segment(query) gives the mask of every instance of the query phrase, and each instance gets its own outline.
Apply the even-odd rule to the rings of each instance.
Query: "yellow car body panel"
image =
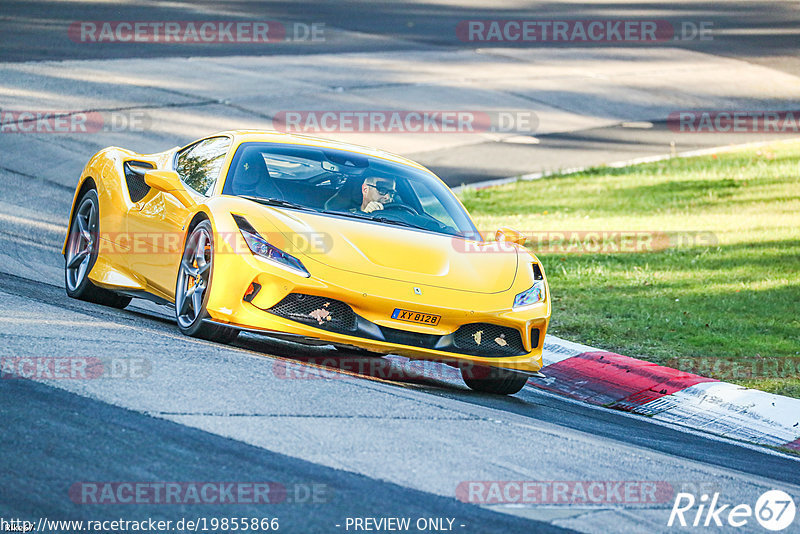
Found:
[[[207,137],[228,136],[232,142],[218,178],[207,197],[187,188],[197,204],[187,208],[173,195],[153,189],[135,203],[126,187],[125,161],[145,162],[157,169],[171,170],[177,148],[158,154],[144,155],[113,147],[98,152],[84,168],[76,188],[70,219],[82,192],[93,184],[99,195],[100,252],[88,278],[97,286],[129,294],[147,294],[167,302],[174,302],[177,275],[184,244],[192,223],[203,217],[211,222],[214,238],[214,259],[206,310],[214,321],[252,331],[280,333],[337,344],[353,346],[380,353],[452,362],[470,362],[534,373],[542,367],[541,351],[551,312],[549,291],[545,284],[544,300],[521,310],[512,310],[513,297],[534,285],[533,264],[542,264],[523,246],[472,241],[463,238],[368,223],[321,214],[261,205],[245,199],[221,194],[236,147],[246,142],[270,142],[345,150],[431,172],[415,162],[382,151],[303,136],[261,131],[234,131]],[[333,299],[347,304],[355,314],[372,324],[409,333],[446,336],[468,323],[486,323],[519,330],[525,354],[503,357],[485,357],[374,339],[325,330],[266,311],[293,292]],[[251,253],[232,215],[243,216],[270,243],[301,260],[311,276],[307,277],[285,270]],[[418,324],[391,318],[395,308],[441,317],[436,325]],[[261,287],[251,302],[243,298],[254,282]],[[315,235],[325,235],[324,246],[312,242]],[[538,329],[537,339],[532,343],[531,329]]]

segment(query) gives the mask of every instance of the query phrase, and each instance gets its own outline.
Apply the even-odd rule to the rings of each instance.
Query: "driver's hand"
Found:
[[[382,203],[376,201],[372,201],[367,204],[367,205],[364,210],[365,213],[371,213],[377,210],[381,210],[385,208],[384,207]]]

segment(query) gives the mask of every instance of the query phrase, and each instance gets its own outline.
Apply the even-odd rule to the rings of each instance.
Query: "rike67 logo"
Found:
[[[782,531],[794,523],[796,512],[796,506],[791,496],[782,490],[770,490],[760,496],[752,508],[749,504],[723,504],[719,502],[719,493],[714,493],[712,497],[704,493],[698,500],[692,493],[677,493],[667,525],[667,526],[694,527],[742,527],[748,525],[753,517],[764,528],[771,531]]]

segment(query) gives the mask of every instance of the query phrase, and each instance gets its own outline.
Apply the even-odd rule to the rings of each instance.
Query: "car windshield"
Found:
[[[239,196],[265,204],[294,209],[312,210],[321,213],[377,223],[391,224],[480,240],[480,235],[463,208],[449,189],[430,173],[419,169],[378,158],[341,150],[284,144],[249,142],[240,145],[235,153],[223,187],[223,194]],[[376,209],[362,209],[372,199],[382,204]]]

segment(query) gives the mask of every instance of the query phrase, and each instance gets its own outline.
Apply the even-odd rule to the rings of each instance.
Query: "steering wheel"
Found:
[[[415,209],[408,205],[403,203],[396,202],[392,202],[383,205],[383,210],[379,210],[372,213],[380,213],[380,211],[392,210],[399,211],[405,211],[414,215],[420,215]]]

